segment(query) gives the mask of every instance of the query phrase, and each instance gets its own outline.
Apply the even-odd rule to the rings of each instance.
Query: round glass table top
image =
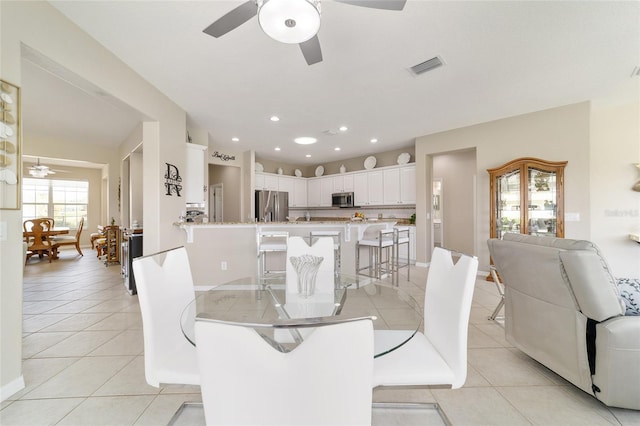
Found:
[[[195,345],[194,324],[197,317],[238,324],[253,328],[275,347],[286,352],[288,345],[298,344],[314,329],[278,328],[280,324],[291,324],[292,320],[320,319],[324,317],[339,317],[343,319],[373,317],[375,356],[381,356],[401,346],[415,334],[422,322],[422,310],[414,298],[404,290],[367,277],[342,275],[336,282],[333,292],[317,292],[308,298],[286,290],[285,275],[281,274],[261,280],[249,278],[236,280],[196,294],[196,299],[186,306],[181,317],[181,326],[184,336]],[[390,330],[380,334],[379,330]]]

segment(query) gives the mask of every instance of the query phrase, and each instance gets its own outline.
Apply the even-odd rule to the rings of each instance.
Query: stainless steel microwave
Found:
[[[354,207],[354,192],[345,192],[341,193],[332,193],[332,206],[335,207],[347,208],[348,207]]]

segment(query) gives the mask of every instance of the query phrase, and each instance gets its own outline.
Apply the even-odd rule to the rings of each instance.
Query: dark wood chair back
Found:
[[[23,226],[24,230],[31,233],[27,238],[28,247],[27,260],[36,253],[40,256],[46,253],[49,257],[49,263],[56,254],[58,245],[54,243],[51,239],[50,231],[53,227],[52,220],[47,218],[41,218],[37,219],[31,219],[24,221]]]

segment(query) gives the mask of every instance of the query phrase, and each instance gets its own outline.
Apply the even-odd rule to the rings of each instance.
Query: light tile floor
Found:
[[[184,401],[200,401],[199,387],[189,386],[165,386],[158,389],[145,384],[144,373],[142,325],[137,297],[129,295],[124,289],[118,265],[105,267],[88,248],[84,257],[78,256],[75,250],[62,250],[60,260],[50,263],[32,258],[25,269],[23,312],[23,373],[27,387],[0,404],[0,421],[1,425],[165,425]],[[469,371],[465,386],[459,390],[441,389],[379,389],[374,392],[375,401],[438,402],[454,425],[640,425],[640,411],[616,409],[607,407],[509,345],[505,340],[502,325],[488,319],[499,298],[493,284],[479,277],[476,285],[469,332]],[[412,267],[410,281],[401,278],[400,285],[419,301],[423,300],[427,269]],[[401,417],[384,419],[391,424],[403,424]]]

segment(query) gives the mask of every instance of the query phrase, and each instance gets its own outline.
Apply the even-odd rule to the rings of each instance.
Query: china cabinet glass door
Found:
[[[491,202],[490,234],[491,238],[502,238],[504,234],[509,232],[543,236],[564,237],[563,214],[563,180],[564,168],[567,162],[553,162],[532,158],[520,158],[493,169],[489,169]]]

